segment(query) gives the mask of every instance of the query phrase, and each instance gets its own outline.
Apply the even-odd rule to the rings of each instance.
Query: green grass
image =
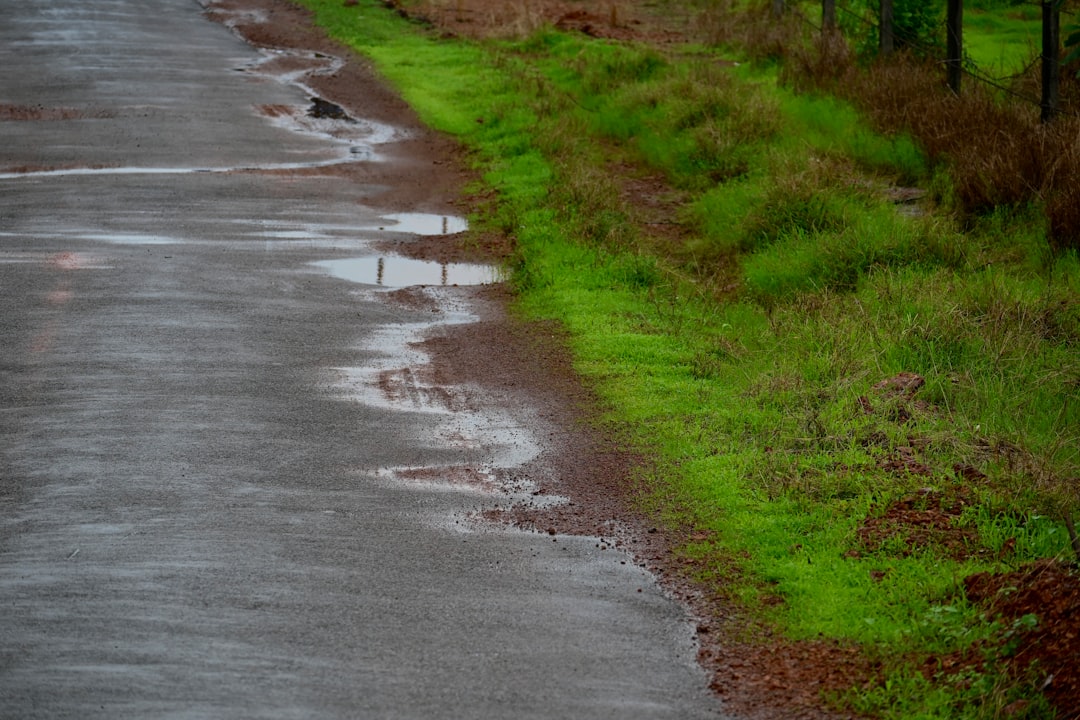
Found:
[[[1038,58],[1041,52],[1041,9],[1033,5],[1017,5],[968,10],[964,18],[964,44],[966,53],[981,71],[993,77],[1001,77],[1018,74]]]
[[[986,216],[962,232],[949,217],[900,213],[883,193],[889,185],[928,182],[932,170],[910,138],[876,136],[851,108],[832,98],[790,93],[777,85],[775,71],[733,68],[724,56],[697,48],[679,55],[544,31],[524,40],[482,44],[435,39],[370,1],[348,9],[336,0],[304,0],[334,34],[370,56],[431,126],[459,136],[499,198],[490,215],[473,219],[476,227],[504,230],[518,241],[512,276],[519,312],[566,326],[577,369],[598,392],[607,425],[652,460],[644,504],[669,522],[710,530],[710,539],[677,549],[694,558],[701,577],[792,638],[828,637],[856,642],[888,667],[888,682],[842,699],[851,706],[888,717],[982,717],[970,687],[924,681],[903,659],[955,651],[1004,632],[965,602],[960,584],[965,575],[1066,552],[1061,513],[1078,505],[1068,479],[1080,475],[1080,407],[1075,400],[1080,381],[1080,265],[1075,254],[1052,254],[1043,232],[1021,208]],[[963,485],[972,502],[958,522],[976,532],[967,559],[956,559],[939,547],[862,547],[856,530],[867,517],[926,487],[953,494]],[[608,169],[616,161],[662,175],[683,200],[682,217],[692,235],[678,248],[656,243],[645,234]],[[900,372],[917,373],[927,381],[915,402],[880,394],[873,385]],[[902,448],[911,448],[930,475],[898,474],[882,468]],[[961,484],[952,466],[975,466],[986,479]],[[762,606],[764,594],[783,598],[780,606]]]

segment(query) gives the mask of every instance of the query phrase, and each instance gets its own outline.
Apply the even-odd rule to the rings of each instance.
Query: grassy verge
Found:
[[[994,77],[1013,75],[1021,72],[1041,54],[1041,11],[1037,6],[1029,4],[1005,5],[986,4],[985,8],[974,7],[965,19],[964,28],[965,51],[982,71]]]
[[[605,42],[543,30],[523,40],[476,43],[435,38],[372,1],[346,7],[338,0],[303,0],[334,35],[370,56],[430,125],[461,137],[499,197],[485,222],[517,239],[514,278],[523,313],[558,320],[568,328],[578,369],[600,392],[610,424],[655,460],[645,501],[671,522],[701,530],[680,551],[699,581],[795,639],[827,637],[857,644],[886,667],[881,682],[836,700],[880,717],[991,717],[1019,699],[1030,717],[1051,716],[1045,699],[1019,680],[982,665],[964,678],[919,671],[930,659],[975,653],[993,661],[1003,651],[995,641],[1019,630],[992,622],[964,595],[963,578],[1065,554],[1069,539],[1060,519],[1077,508],[1080,429],[1080,265],[1075,252],[1053,252],[1031,209],[989,213],[967,222],[895,202],[907,184],[943,182],[910,138],[875,135],[849,106],[828,97],[792,94],[778,85],[775,70],[750,69],[711,49],[691,46],[665,49]]]

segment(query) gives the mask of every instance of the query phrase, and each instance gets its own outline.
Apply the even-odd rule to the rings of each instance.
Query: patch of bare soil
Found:
[[[1053,560],[1043,560],[1011,573],[996,575],[981,573],[966,578],[964,584],[968,599],[986,608],[988,619],[1001,621],[1010,631],[993,653],[1006,672],[1016,677],[1031,679],[1056,709],[1059,720],[1080,720],[1080,575],[1075,567]],[[1019,715],[1027,705],[1018,700],[1005,716]],[[963,663],[957,663],[948,669],[957,673],[964,668]]]
[[[872,512],[857,531],[860,549],[853,552],[884,553],[906,557],[918,552],[930,549],[956,559],[965,559],[985,552],[973,527],[962,526],[959,522],[965,508],[971,504],[971,498],[961,490],[948,493],[925,489],[916,494],[891,503],[880,513]]]
[[[851,688],[868,683],[877,677],[880,669],[868,661],[857,647],[833,641],[815,641],[793,642],[778,637],[765,644],[723,644],[702,651],[704,663],[713,670],[712,688],[742,717],[755,718],[805,720],[854,716],[826,712],[822,705],[822,695],[843,693]],[[714,662],[712,657],[716,652],[723,655]]]

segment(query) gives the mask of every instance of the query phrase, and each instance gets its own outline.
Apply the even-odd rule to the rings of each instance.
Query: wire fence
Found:
[[[1041,53],[1032,60],[1022,71],[1009,75],[994,77],[984,71],[965,51],[960,64],[965,77],[994,89],[1018,101],[1040,107],[1044,106],[1044,99],[1016,89],[1016,81],[1030,73],[1033,67],[1041,62]],[[847,5],[837,4],[834,11],[847,18],[848,23],[860,26],[866,34],[879,37],[882,30],[879,20],[867,16],[866,12],[858,12]],[[924,57],[937,58],[943,64],[950,63],[949,59],[942,57],[942,48],[938,45],[926,42],[920,38],[898,33],[897,37],[905,47]],[[819,33],[824,32],[824,28],[809,18],[805,13],[793,8],[796,17],[808,27]],[[1043,3],[1030,0],[1022,0],[1010,4],[1010,8],[1033,7],[1043,9]],[[1057,114],[1080,118],[1080,112],[1064,108],[1055,108]],[[1074,10],[1071,19],[1075,24],[1077,16]],[[948,33],[947,23],[941,26]]]

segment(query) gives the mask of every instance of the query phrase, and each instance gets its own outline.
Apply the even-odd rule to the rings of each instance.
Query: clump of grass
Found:
[[[1037,687],[1042,682],[1032,672],[1031,677],[1013,678],[995,669],[994,658],[990,657],[986,661],[987,672],[980,673],[970,669],[956,674],[910,666],[891,671],[880,685],[849,692],[843,700],[855,712],[870,713],[885,720],[907,720],[911,718],[971,718],[975,720],[992,720],[1009,716],[1029,720],[1044,720],[1055,717],[1054,710],[1044,697],[1031,693],[1029,688]]]
[[[584,97],[609,94],[615,88],[625,85],[646,82],[658,76],[670,67],[667,61],[657,52],[649,48],[617,45],[601,45],[581,48],[569,64],[579,77],[580,89]]]
[[[625,145],[627,149],[651,167],[664,171],[675,187],[700,190],[708,185],[742,176],[751,171],[763,143],[774,137],[779,127],[777,106],[771,98],[735,81],[728,69],[711,62],[701,62],[670,69],[661,75],[650,75],[632,84],[624,84],[614,92],[593,119],[593,127],[599,133]]]
[[[761,201],[752,207],[741,224],[741,241],[736,248],[743,253],[762,250],[780,241],[798,236],[809,237],[841,232],[848,224],[844,207],[846,198],[839,193],[832,192],[804,181],[797,175],[781,178],[767,191]]]
[[[637,230],[631,223],[627,212],[617,200],[621,190],[603,167],[579,155],[567,155],[560,158],[554,166],[561,181],[553,193],[554,198],[563,209],[564,217],[575,229],[575,235],[584,242],[600,247],[628,249],[636,246]]]
[[[751,253],[798,236],[812,244],[814,238],[862,232],[856,226],[881,200],[881,190],[893,181],[910,181],[926,174],[924,158],[905,135],[887,139],[870,131],[848,105],[824,97],[787,95],[773,100],[776,121],[789,129],[787,133],[772,133],[772,145],[761,147],[755,157],[754,170],[739,178],[707,189],[687,208],[686,217],[699,233],[685,248],[700,272],[707,275],[709,265],[720,266],[735,253]],[[887,227],[894,225],[891,213],[884,215]]]
[[[783,234],[782,240],[746,259],[744,266],[747,290],[767,308],[798,293],[823,290],[854,291],[865,277],[875,270],[900,267],[910,264],[931,264],[936,260],[931,254],[930,235],[913,223],[905,223],[889,216],[864,219],[836,231],[796,228]]]
[[[783,80],[798,91],[815,90],[830,88],[838,82],[851,67],[856,60],[855,54],[847,41],[839,31],[823,32],[808,42],[804,41],[796,43],[789,49],[781,75]]]
[[[1056,124],[1044,132],[1048,135],[1047,144],[1054,153],[1043,197],[1048,226],[1048,238],[1057,252],[1080,251],[1080,147],[1075,140],[1080,129],[1080,121],[1070,119]]]
[[[909,136],[903,133],[891,133],[889,137],[874,131],[851,105],[830,96],[802,93],[785,96],[784,105],[785,120],[801,143],[808,144],[819,154],[833,160],[833,166],[850,180],[858,176],[856,172],[842,170],[842,162],[849,162],[864,173],[876,174],[897,183],[915,183],[926,177],[928,168],[925,156]],[[791,152],[792,148],[785,148],[788,154],[799,155]]]
[[[747,4],[734,0],[722,0],[708,4],[701,12],[697,23],[702,39],[712,45],[737,45],[748,58],[759,63],[768,63],[778,61],[786,57],[792,47],[803,38],[804,29],[801,19],[790,13],[785,13],[778,17],[774,16],[772,3],[768,1],[758,1]]]
[[[1041,31],[1041,14],[1037,6],[1022,4],[1015,5],[983,3],[987,7],[965,7],[964,30],[965,52],[982,71],[996,77],[1012,76],[1025,70],[1040,55]]]

